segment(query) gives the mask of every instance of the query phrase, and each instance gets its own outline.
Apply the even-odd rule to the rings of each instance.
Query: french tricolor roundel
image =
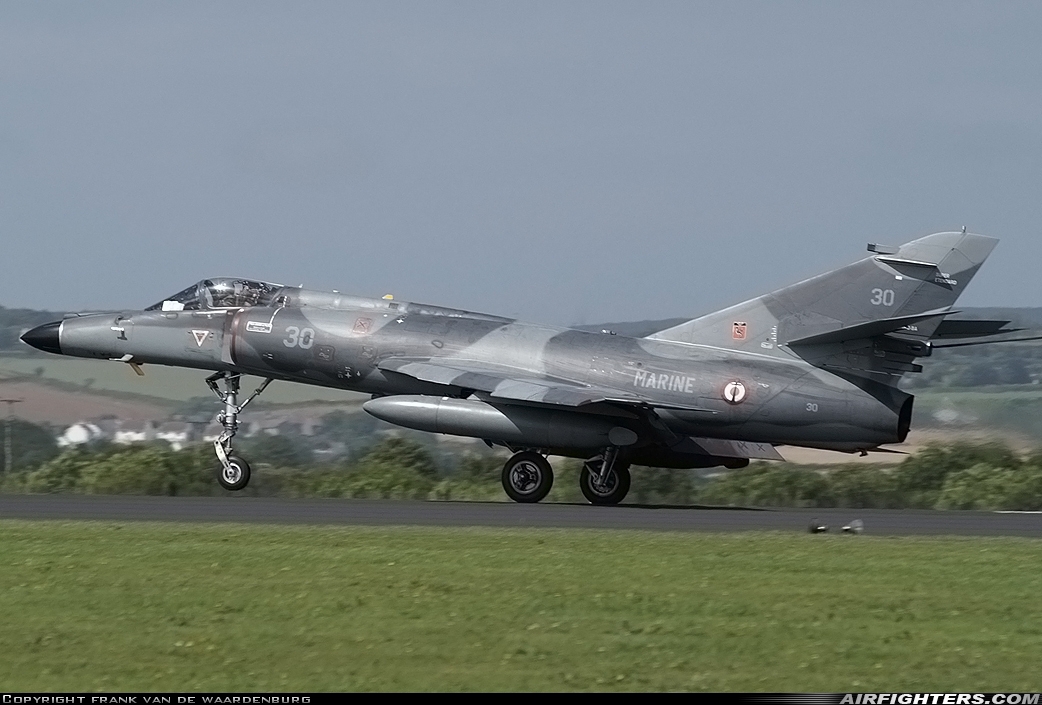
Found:
[[[740,404],[746,397],[746,387],[741,381],[735,380],[726,384],[723,391],[723,398],[728,402],[732,404]]]

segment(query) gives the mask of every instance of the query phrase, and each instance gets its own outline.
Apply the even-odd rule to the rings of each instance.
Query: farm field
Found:
[[[87,419],[110,416],[126,421],[143,421],[167,418],[172,412],[177,402],[158,398],[106,392],[75,391],[68,387],[24,377],[0,378],[0,397],[22,400],[13,411],[20,418],[34,423],[53,424],[70,424]]]
[[[976,437],[993,436],[996,431],[1011,439],[1020,438],[1033,440],[1042,436],[1042,391],[1036,384],[1007,388],[997,387],[985,390],[975,389],[944,389],[914,390],[916,394],[913,428],[921,429],[928,428],[947,431],[963,436]]]
[[[303,527],[15,521],[0,520],[1,683],[13,691],[49,690],[572,690],[845,691],[1038,691],[1042,686],[1036,660],[1042,648],[1041,541],[1032,539],[892,538],[770,533],[704,534],[538,529]]]
[[[5,355],[0,357],[0,379],[6,378],[12,381],[28,379],[46,383],[50,382],[78,387],[78,391],[131,394],[178,402],[211,394],[203,382],[209,373],[205,371],[150,365],[143,366],[145,377],[138,376],[128,366],[110,361],[55,357]],[[352,403],[368,397],[350,392],[308,385],[275,381],[259,401],[270,404],[283,404],[316,401]],[[242,384],[244,391],[251,391],[260,382],[260,378],[244,377]]]

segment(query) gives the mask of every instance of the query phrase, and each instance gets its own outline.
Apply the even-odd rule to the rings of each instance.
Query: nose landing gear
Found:
[[[207,385],[224,404],[224,409],[218,413],[217,420],[225,428],[214,444],[214,449],[220,463],[217,476],[218,482],[225,490],[236,491],[245,488],[250,480],[251,472],[250,466],[244,459],[232,454],[231,441],[238,431],[238,415],[249,403],[263,392],[273,379],[267,378],[242,404],[238,404],[241,375],[236,373],[218,372],[206,379]],[[223,382],[223,390],[219,384]]]

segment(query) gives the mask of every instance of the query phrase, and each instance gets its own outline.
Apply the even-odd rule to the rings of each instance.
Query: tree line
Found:
[[[649,504],[763,506],[786,507],[915,508],[999,510],[1042,510],[1042,450],[1025,456],[1000,443],[957,443],[945,446],[931,446],[893,466],[847,464],[825,467],[760,462],[734,471],[687,471],[634,467],[632,487],[627,503]],[[276,437],[256,440],[255,456],[271,462],[258,467],[244,494],[256,496],[464,500],[506,500],[499,481],[504,455],[491,452],[444,452],[418,434],[413,436],[370,437],[369,445],[352,456],[319,463],[299,449],[300,440]],[[164,443],[125,445],[98,442],[60,451],[48,430],[15,420],[12,471],[0,474],[0,491],[11,493],[57,493],[171,495],[225,495],[216,482],[216,461],[210,444],[197,444],[176,452]],[[582,502],[577,479],[581,464],[576,460],[554,459],[556,482],[547,501]]]

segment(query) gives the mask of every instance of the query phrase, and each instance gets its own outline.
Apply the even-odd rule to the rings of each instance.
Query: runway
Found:
[[[233,522],[283,524],[394,526],[462,526],[734,532],[753,530],[807,532],[812,523],[828,525],[830,533],[837,533],[854,519],[861,519],[866,535],[942,535],[1042,537],[1042,513],[1004,513],[965,511],[822,509],[758,509],[629,505],[602,507],[574,504],[548,504],[526,505],[490,502],[441,502],[331,499],[286,499],[235,497],[145,497],[58,495],[0,495],[0,519],[77,520],[187,522]]]

